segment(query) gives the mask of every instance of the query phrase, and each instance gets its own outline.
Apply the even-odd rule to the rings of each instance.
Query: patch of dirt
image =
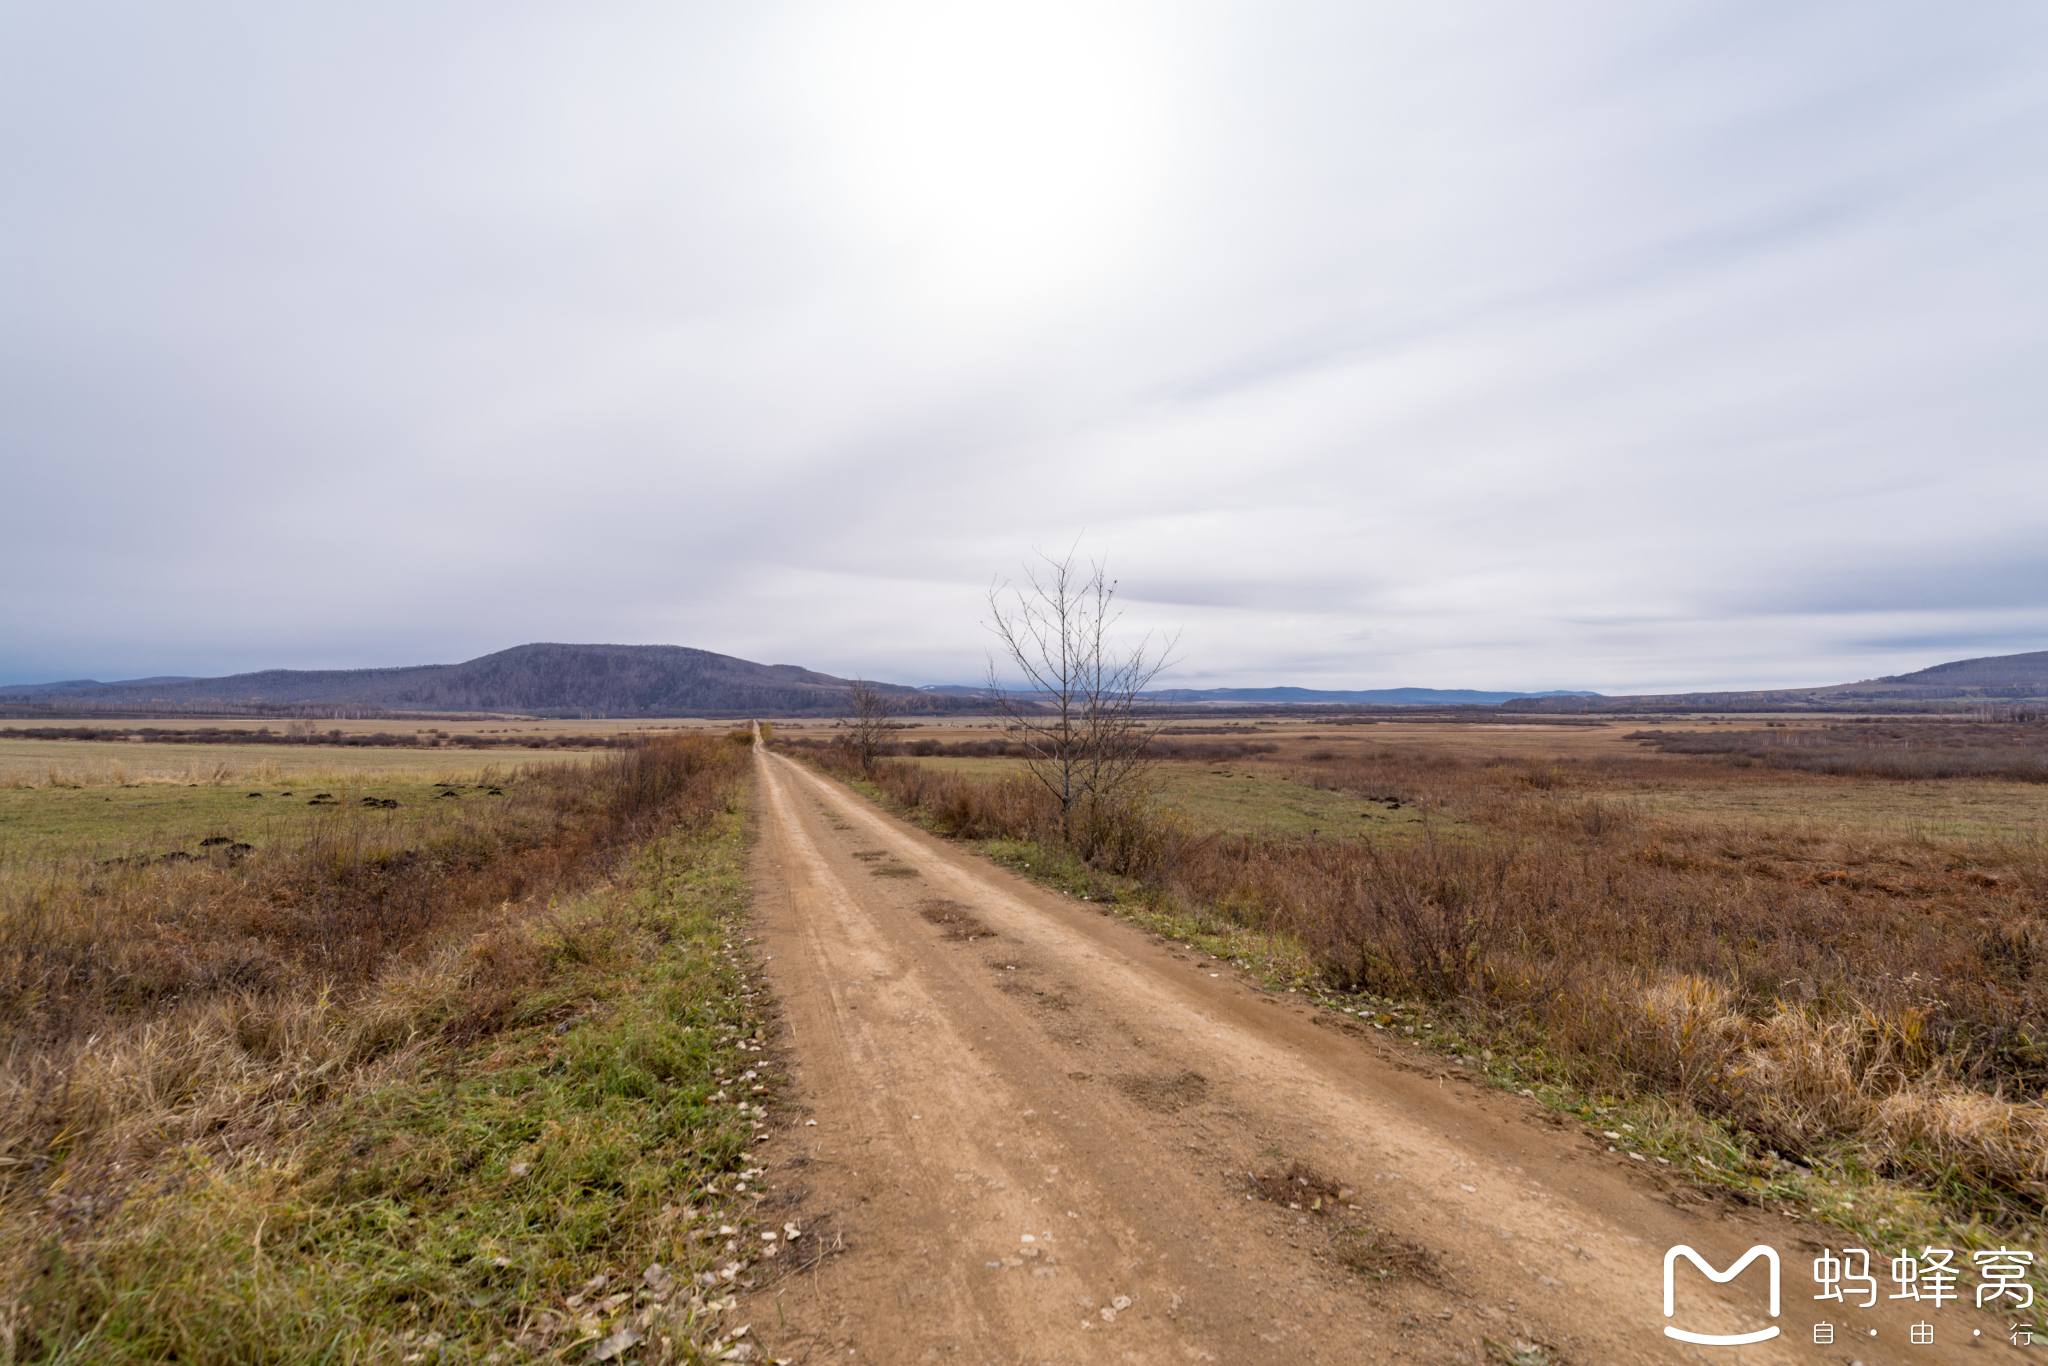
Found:
[[[974,939],[995,937],[995,931],[973,914],[971,908],[959,902],[934,897],[921,900],[916,908],[923,919],[943,929],[943,938],[954,941],[970,941]]]
[[[1128,1097],[1143,1107],[1156,1113],[1171,1114],[1205,1099],[1209,1092],[1209,1080],[1201,1074],[1190,1069],[1166,1074],[1120,1074],[1113,1079],[1113,1084]]]
[[[1293,1209],[1320,1212],[1350,1201],[1353,1193],[1349,1188],[1296,1160],[1283,1167],[1249,1174],[1247,1178],[1251,1193],[1261,1199]]]
[[[1328,1232],[1330,1259],[1375,1284],[1404,1278],[1441,1288],[1445,1282],[1436,1256],[1423,1245],[1363,1219],[1353,1188],[1305,1163],[1297,1161],[1245,1174],[1248,1192],[1256,1198],[1311,1218]]]
[[[1399,1278],[1411,1279],[1440,1288],[1444,1285],[1442,1271],[1434,1254],[1420,1244],[1400,1238],[1387,1230],[1366,1224],[1343,1227],[1332,1238],[1334,1258],[1349,1270],[1371,1282],[1383,1283]]]
[[[1056,1011],[1069,1011],[1079,1003],[1063,990],[1039,987],[1013,973],[1005,973],[997,980],[997,989],[1027,1001],[1033,1005]]]

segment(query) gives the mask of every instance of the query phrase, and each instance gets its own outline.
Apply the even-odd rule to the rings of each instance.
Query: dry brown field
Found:
[[[757,1116],[726,1090],[760,1024],[732,949],[745,912],[743,788],[749,747],[704,735],[598,754],[289,748],[279,763],[360,765],[331,783],[223,781],[220,772],[250,762],[250,746],[164,746],[163,762],[212,766],[209,781],[0,788],[0,1362],[485,1361],[559,1359],[586,1337],[576,1288],[622,1266],[675,1268],[645,1320],[684,1344],[712,1337],[719,1317],[696,1278],[714,1268],[701,1227],[743,1217],[730,1194]]]
[[[210,745],[26,740],[0,737],[0,788],[228,785],[255,783],[373,782],[385,778],[439,779],[443,777],[466,781],[487,766],[586,762],[598,750],[486,751],[245,745]]]
[[[1662,753],[1628,736],[1651,729],[1674,733],[1770,732],[1818,724],[1813,715],[1628,719],[1579,725],[1392,721],[1363,725],[1332,725],[1328,719],[1245,722],[1182,720],[1167,724],[1163,739],[1193,746],[1273,745],[1273,751],[1166,763],[1154,770],[1158,791],[1166,801],[1184,804],[1202,827],[1240,833],[1330,834],[1386,822],[1369,810],[1346,816],[1353,803],[1316,785],[1311,754],[1338,765],[1380,752],[1413,759],[1446,758],[1469,764],[1533,763],[1555,765],[1580,793],[1627,803],[1644,814],[1704,825],[1779,829],[1835,827],[1871,834],[1958,839],[2048,839],[2048,785],[1962,778],[1921,781],[1850,778],[1730,765],[1687,755]],[[941,720],[911,723],[902,734],[907,744],[926,738],[950,745],[1001,738],[995,723]],[[1018,770],[1017,760],[932,757],[917,761],[983,778]],[[791,736],[829,740],[833,732],[827,722]]]

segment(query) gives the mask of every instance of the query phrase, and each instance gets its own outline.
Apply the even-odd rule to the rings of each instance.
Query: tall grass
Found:
[[[586,781],[529,793],[523,813],[479,815],[467,856],[446,862],[444,916],[372,963],[336,966],[304,935],[296,990],[195,989],[195,1001],[103,1016],[64,1085],[102,1107],[72,1110],[72,1131],[32,1154],[0,1207],[0,1362],[463,1362],[587,1358],[595,1342],[645,1340],[644,1356],[695,1361],[726,1359],[729,1289],[758,1258],[759,1184],[749,1158],[767,1085],[739,1087],[761,1067],[758,993],[739,943],[746,905],[744,822],[733,801],[745,756],[734,746],[698,739],[636,752]],[[481,905],[505,888],[503,862],[536,837],[560,845],[557,865],[521,902]]]
[[[84,864],[0,882],[0,1207],[55,1198],[88,1212],[121,1190],[120,1171],[176,1145],[199,1142],[231,1149],[284,1130],[340,1081],[438,1027],[476,1037],[502,1023],[537,961],[504,926],[545,911],[547,899],[604,874],[610,859],[659,828],[710,820],[743,770],[744,754],[721,741],[695,736],[643,745],[588,766],[523,769],[500,802],[465,804],[463,818],[414,843],[419,832],[345,807],[309,822],[301,839],[250,853],[221,848],[199,861]]]

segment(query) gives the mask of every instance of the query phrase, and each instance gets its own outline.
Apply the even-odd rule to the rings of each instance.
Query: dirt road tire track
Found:
[[[758,754],[757,927],[783,1017],[799,1117],[777,1129],[766,1162],[782,1197],[847,1250],[756,1290],[751,1317],[772,1353],[802,1362],[1125,1363],[1495,1362],[1487,1343],[1538,1345],[1559,1363],[1993,1360],[2012,1354],[1990,1316],[1949,1305],[1936,1347],[1907,1347],[1908,1313],[1892,1305],[1834,1311],[1843,1347],[1813,1347],[1804,1265],[1833,1236],[1711,1196],[1603,1148],[1536,1106],[1462,1079],[1432,1058],[1259,989],[1238,973],[919,831],[787,757]],[[1662,1254],[1682,1242],[1722,1267],[1759,1242],[1785,1256],[1784,1337],[1743,1349],[1692,1347],[1662,1337]],[[1681,1294],[1681,1319],[1704,1331],[1744,1331],[1769,1325],[1748,1273],[1724,1292],[1694,1275]],[[1335,1217],[1252,1198],[1247,1173],[1270,1174],[1298,1161],[1355,1192]],[[1345,1221],[1426,1249],[1435,1271],[1375,1281],[1341,1264]]]

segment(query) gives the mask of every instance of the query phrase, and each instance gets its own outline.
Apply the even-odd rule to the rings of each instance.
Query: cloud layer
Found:
[[[2047,644],[2048,364],[2048,12],[2018,2],[1945,10],[1899,4],[1493,6],[945,4],[278,6],[80,4],[0,13],[0,524],[10,551],[0,610],[0,681],[448,661],[527,640],[665,642],[916,683],[979,677],[985,589],[1039,547],[1108,554],[1137,629],[1180,629],[1187,685],[1681,688],[1826,683]]]

